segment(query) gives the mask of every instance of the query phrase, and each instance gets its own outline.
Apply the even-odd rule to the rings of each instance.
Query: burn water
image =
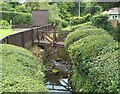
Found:
[[[46,69],[45,83],[46,87],[49,91],[52,94],[71,94],[72,90],[70,86],[69,80],[70,76],[70,70],[71,66],[70,63],[70,59],[67,52],[64,48],[58,48],[60,47],[54,48],[50,47],[44,50],[44,56],[45,60],[44,58],[45,61],[44,61]]]
[[[35,47],[31,47],[33,48],[29,50],[39,58],[40,57],[42,57],[44,62],[43,61],[45,68],[45,85],[49,92],[51,94],[72,94],[71,91],[72,93],[72,89],[71,89],[69,81],[70,77],[70,68],[71,70],[70,60],[69,56],[67,52],[64,48],[54,47],[47,47],[45,48],[44,46],[44,48],[36,46]]]

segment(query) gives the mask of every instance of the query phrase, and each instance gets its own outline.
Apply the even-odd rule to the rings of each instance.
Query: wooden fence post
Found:
[[[56,39],[56,29],[53,33],[53,41],[52,46],[55,46],[57,40]]]
[[[24,38],[24,32],[21,32],[21,46],[24,47],[25,47]]]
[[[36,29],[37,31],[37,38],[39,44],[40,42],[39,35],[38,28]]]
[[[10,36],[6,37],[6,43],[9,44],[9,37]]]
[[[34,29],[31,29],[31,34],[32,46],[34,46]]]

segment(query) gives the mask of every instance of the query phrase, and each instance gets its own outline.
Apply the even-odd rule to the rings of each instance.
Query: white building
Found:
[[[114,19],[118,20],[119,24],[120,22],[120,6],[119,8],[117,7],[113,8],[109,9],[111,10],[105,11],[104,10],[103,14],[107,14],[109,16],[109,20],[116,20]]]

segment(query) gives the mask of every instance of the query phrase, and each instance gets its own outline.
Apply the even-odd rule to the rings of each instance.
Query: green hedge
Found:
[[[114,27],[107,32],[117,41],[120,42],[120,37],[119,39],[120,33],[120,22],[119,24],[118,22],[117,27]]]
[[[74,31],[80,27],[84,27],[84,25],[91,25],[93,23],[89,22],[87,22],[83,24],[74,25],[70,25],[62,29],[62,30],[73,31]]]
[[[72,59],[73,59],[78,63],[83,61],[87,62],[93,60],[95,60],[93,59],[97,57],[95,56],[98,56],[102,54],[104,54],[108,52],[109,52],[113,51],[112,52],[118,48],[116,47],[118,47],[116,42],[114,41],[113,40],[113,39],[110,35],[106,34],[103,34],[99,35],[90,35],[80,39],[69,46],[68,50],[70,54]]]
[[[13,22],[13,24],[17,24],[20,25],[24,24],[28,24],[28,25],[32,23],[32,15],[29,13],[13,12],[3,11],[0,11],[0,14],[2,14],[2,19],[8,21],[9,23],[11,19]]]
[[[65,42],[66,44],[65,46],[67,50],[69,53],[72,63],[72,75],[70,81],[72,86],[76,92],[116,92],[118,91],[118,64],[117,60],[118,56],[118,43],[115,41],[113,39],[105,30],[94,27],[91,26],[90,30],[86,25],[85,27],[87,28],[80,27],[74,32],[69,35]]]
[[[0,29],[7,29],[11,28],[11,26],[8,21],[4,20],[0,20]]]
[[[87,16],[79,17],[75,17],[71,18],[71,25],[75,25],[84,23],[90,21],[90,16],[91,18],[90,14],[85,15]]]
[[[97,87],[95,88],[91,88],[94,90],[92,91],[99,92],[97,91],[102,92],[116,92],[116,94],[117,94],[117,91],[119,91],[118,82],[119,82],[119,78],[118,69],[119,69],[118,62],[118,58],[119,58],[118,54],[118,50],[115,50],[117,51],[107,53],[102,55],[98,56],[94,62],[90,65],[92,67],[88,70],[90,71],[88,75],[92,82],[91,85],[92,83],[92,87]]]
[[[79,28],[75,30],[75,32],[70,33],[67,37],[65,42],[64,43],[66,49],[72,44],[76,41],[80,39],[81,38],[83,38],[89,35],[99,35],[108,33],[106,32],[105,31],[105,30],[98,28],[93,27],[95,26],[87,25],[82,25],[80,26],[79,27]]]
[[[77,25],[67,26],[67,27],[62,29],[62,30],[69,31],[76,31],[74,30],[80,27],[80,24]]]
[[[110,30],[111,29],[111,25],[109,21],[108,23],[108,17],[109,16],[105,15],[100,14],[102,15],[97,15],[93,16],[92,21],[93,25],[94,25],[99,28],[102,28],[106,30]]]
[[[83,66],[89,66],[89,71],[87,67],[87,70],[86,70],[79,66],[72,66],[72,75],[70,80],[71,84],[76,92],[92,92],[92,94],[95,93],[93,94],[100,93],[105,94],[109,92],[115,92],[112,94],[119,94],[117,93],[119,90],[118,83],[119,79],[117,78],[119,78],[118,71],[118,50],[111,53],[107,53],[103,55],[97,57],[95,61],[89,63],[89,64],[87,63]]]
[[[2,52],[0,52],[0,57],[2,57],[2,91],[0,92],[45,92],[47,91],[44,85],[44,81],[43,78],[44,76],[42,62],[40,59],[39,62],[34,58],[30,52],[22,48],[11,45],[3,44],[0,45],[2,48]]]

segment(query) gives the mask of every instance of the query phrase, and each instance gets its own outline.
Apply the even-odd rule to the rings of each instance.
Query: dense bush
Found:
[[[95,88],[91,88],[94,90],[92,91],[99,92],[97,91],[102,92],[116,92],[116,94],[117,94],[117,91],[119,91],[118,82],[119,82],[119,78],[118,69],[119,69],[118,62],[118,50],[116,51],[107,53],[103,55],[98,56],[95,61],[92,61],[94,62],[90,64],[91,68],[88,70],[90,71],[88,75],[92,82],[92,84],[91,82],[92,87],[97,87]]]
[[[13,11],[26,13],[31,13],[31,9],[28,5],[28,7],[25,7],[25,5],[17,5],[16,7],[15,5],[15,10]]]
[[[93,25],[95,25],[97,27],[102,28],[106,30],[110,30],[111,29],[111,25],[109,21],[108,23],[108,16],[106,15],[95,15],[94,17],[93,15],[92,21]]]
[[[108,16],[106,15],[95,15],[97,16],[93,16],[92,20],[92,24],[97,27],[102,28],[106,30],[107,30],[107,31],[114,39],[118,41],[118,40],[119,34],[118,36],[119,32],[119,27],[120,27],[119,22],[117,27],[114,27],[112,26],[110,21],[108,21]]]
[[[86,62],[84,63],[91,61],[98,56],[102,54],[104,54],[108,52],[109,52],[113,51],[112,52],[117,49],[117,42],[116,44],[114,40],[113,42],[113,39],[110,35],[106,34],[103,34],[99,35],[90,35],[80,39],[69,46],[68,50],[71,54],[70,53],[71,57],[72,58],[77,62],[79,63],[83,61]]]
[[[57,5],[58,8],[60,13],[59,12],[59,16],[62,17],[60,18],[65,20],[68,21],[68,17],[69,19],[72,15],[70,11],[74,6],[74,3],[68,2],[58,2]]]
[[[24,24],[29,24],[27,25],[31,24],[32,20],[32,18],[31,14],[27,13],[15,13],[15,15],[13,19],[13,24],[21,24],[19,25]]]
[[[11,19],[13,22],[13,24],[19,24],[17,25],[26,24],[31,24],[32,20],[32,17],[30,13],[23,13],[19,12],[21,13],[17,12],[10,12],[4,11],[0,11],[0,12],[2,15],[2,19],[8,21],[9,23]]]
[[[86,25],[91,25],[93,23],[89,22],[87,22],[83,24],[74,25],[70,25],[62,29],[62,30],[73,31],[74,31],[80,27]]]
[[[118,86],[119,79],[117,78],[119,78],[118,71],[118,50],[111,53],[107,53],[103,55],[97,57],[95,61],[91,62],[86,62],[86,64],[82,66],[77,66],[73,65],[72,68],[72,73],[73,73],[71,78],[70,80],[75,91],[80,92],[96,92],[95,94],[98,92],[100,93],[104,92],[103,94],[110,92],[117,92],[115,93],[113,94],[119,94],[117,93],[118,89],[119,89]],[[86,69],[88,70],[81,68],[84,66],[88,66],[90,67]]]
[[[88,21],[90,21],[90,16],[91,18],[90,14],[85,15],[87,16],[79,17],[75,17],[71,18],[71,25],[75,25],[84,23]]]
[[[33,57],[31,53],[26,50],[22,48],[11,45],[3,44],[1,44],[0,47],[2,47],[2,51],[0,53],[0,57],[2,57],[2,91],[0,92],[46,92],[46,88],[44,86],[43,78],[44,76],[42,63],[41,59],[39,62]]]
[[[62,28],[63,28],[67,27],[69,23],[65,20],[61,20],[61,24]]]
[[[79,27],[76,31],[70,34],[65,42],[66,43],[65,47],[66,47],[72,61],[72,75],[70,80],[71,84],[75,91],[80,92],[117,92],[118,90],[118,64],[117,60],[118,56],[118,46],[117,42],[113,40],[113,39],[107,32],[102,29],[97,28],[92,26],[90,27],[92,28],[88,29],[89,25],[87,28],[86,25],[83,29],[83,27]]]
[[[0,23],[0,29],[6,29],[11,28],[11,25],[9,24],[10,23],[5,20],[1,20]]]
[[[74,30],[76,29],[81,25],[79,24],[77,25],[75,25],[71,26],[71,25],[64,28],[62,30],[72,31],[76,31]]]
[[[80,39],[81,38],[83,38],[90,35],[98,35],[105,34],[108,33],[103,30],[104,29],[96,28],[94,26],[88,25],[80,25],[78,29],[75,30],[75,32],[73,32],[68,35],[64,44],[66,48],[66,49],[72,44],[76,41]]]
[[[54,23],[54,29],[57,30],[61,30],[62,28],[61,24],[61,20],[56,20],[52,23]]]
[[[117,27],[112,27],[108,32],[115,40],[120,42],[119,38],[120,40],[119,35],[120,37],[120,22],[119,24],[118,22]]]
[[[95,15],[95,14],[103,12],[102,11],[102,7],[97,4],[96,2],[91,2],[93,3],[88,2],[86,5],[84,12],[85,14],[90,13],[91,15]]]

